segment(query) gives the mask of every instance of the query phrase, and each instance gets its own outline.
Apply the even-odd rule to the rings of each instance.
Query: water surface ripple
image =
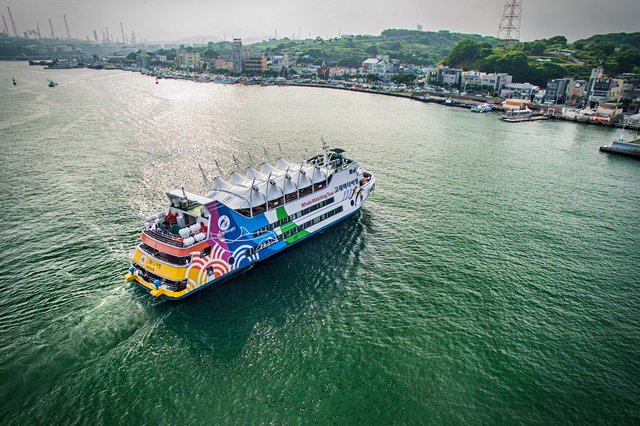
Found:
[[[0,424],[444,424],[638,424],[640,420],[640,254],[640,161],[598,152],[598,147],[618,136],[619,130],[556,122],[505,124],[493,114],[478,114],[408,100],[325,89],[229,86],[153,79],[134,73],[87,69],[47,71],[18,62],[0,62],[2,245],[0,272]],[[234,154],[246,166],[250,151],[257,163],[266,160],[263,147],[277,158],[278,143],[289,158],[296,161],[319,148],[320,138],[343,149],[377,176],[377,190],[357,215],[260,265],[220,288],[208,290],[178,303],[158,301],[123,280],[145,216],[166,208],[164,191],[179,187],[200,192],[202,183],[198,165],[214,171],[216,159],[225,172],[235,171]],[[54,78],[60,86],[47,88],[47,78]]]

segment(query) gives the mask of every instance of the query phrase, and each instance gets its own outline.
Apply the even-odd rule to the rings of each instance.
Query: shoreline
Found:
[[[278,86],[311,87],[318,88],[339,90],[403,98],[428,103],[434,103],[450,107],[467,108],[484,103],[488,103],[494,106],[492,112],[500,113],[508,110],[501,105],[502,101],[496,105],[494,98],[488,99],[479,99],[475,96],[465,96],[457,94],[447,94],[446,98],[439,96],[433,96],[427,91],[414,93],[398,92],[388,92],[366,88],[356,87],[339,87],[335,85],[328,84],[304,83],[289,80],[284,83],[275,83],[269,85]],[[529,108],[534,111],[534,115],[547,117],[553,120],[558,120],[590,125],[601,126],[615,128],[627,128],[631,130],[640,130],[640,125],[630,125],[617,122],[613,123],[593,120],[582,120],[575,118],[570,118],[559,115],[564,107],[552,106],[545,106],[537,104],[530,104]],[[147,70],[119,68],[114,68],[118,70],[136,72],[151,77],[155,77],[159,80],[168,79],[187,80],[195,82],[211,82],[219,84],[222,82],[196,80],[203,77],[201,73],[198,77],[187,74],[180,74],[169,77],[164,77],[160,76],[153,71]],[[444,104],[447,98],[452,99],[459,102],[448,105]],[[224,82],[221,84],[238,84]],[[426,95],[430,96],[427,99],[422,97]],[[103,68],[101,69],[112,70],[111,68]],[[552,109],[553,113],[549,114]]]

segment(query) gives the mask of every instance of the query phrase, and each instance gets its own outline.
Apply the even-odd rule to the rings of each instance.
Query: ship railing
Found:
[[[183,238],[179,236],[173,235],[170,231],[158,229],[144,229],[143,233],[148,236],[162,243],[181,248],[184,247],[183,242]]]

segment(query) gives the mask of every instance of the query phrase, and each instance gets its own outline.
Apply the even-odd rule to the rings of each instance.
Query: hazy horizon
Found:
[[[127,40],[131,43],[131,30],[135,31],[137,42],[167,42],[198,38],[195,42],[231,40],[235,37],[249,40],[276,38],[304,39],[320,37],[324,39],[337,37],[342,34],[378,36],[385,29],[416,29],[419,23],[424,31],[446,30],[454,32],[496,36],[506,0],[450,0],[446,3],[433,1],[401,0],[392,4],[359,0],[348,2],[332,0],[322,3],[305,0],[272,2],[247,0],[242,3],[202,4],[193,0],[184,0],[179,3],[166,0],[101,0],[12,0],[0,2],[10,36],[13,31],[7,8],[10,7],[19,37],[27,30],[35,30],[38,23],[42,37],[51,37],[50,18],[56,38],[66,38],[65,14],[71,38],[94,40],[94,29],[102,42],[102,31],[107,29],[112,38],[122,41],[122,24]],[[634,32],[639,30],[640,10],[635,0],[614,0],[605,4],[594,0],[567,0],[563,2],[540,0],[531,3],[523,0],[520,40],[527,41],[561,35],[566,36],[570,42],[597,34],[616,32]]]

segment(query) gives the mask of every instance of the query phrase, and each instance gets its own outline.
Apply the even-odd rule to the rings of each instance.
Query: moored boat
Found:
[[[265,162],[260,168],[249,167],[244,176],[234,172],[226,182],[219,176],[210,181],[203,172],[205,183],[209,190],[203,195],[177,189],[167,193],[170,202],[168,211],[149,216],[141,237],[142,242],[136,247],[131,268],[125,277],[129,281],[135,281],[154,296],[170,299],[180,299],[223,280],[349,216],[358,211],[375,186],[374,175],[359,168],[358,163],[344,156],[341,149],[330,149],[324,144],[322,154],[311,157],[305,162],[293,163],[282,157],[273,165]]]
[[[619,139],[614,140],[611,144],[600,147],[600,151],[617,153],[622,154],[638,157],[640,157],[640,138],[637,133],[636,133],[632,139],[625,141],[622,135]]]
[[[528,107],[524,109],[514,110],[509,110],[502,114],[501,117],[504,121],[512,122],[525,121],[530,121],[533,113]]]
[[[71,59],[73,60],[68,60],[58,61],[60,62],[53,61],[53,63],[44,67],[44,69],[69,69],[76,68],[78,67],[78,63],[76,59]]]
[[[494,106],[487,103],[482,103],[484,104],[477,104],[472,106],[471,109],[472,112],[488,112],[492,110],[493,110]]]

